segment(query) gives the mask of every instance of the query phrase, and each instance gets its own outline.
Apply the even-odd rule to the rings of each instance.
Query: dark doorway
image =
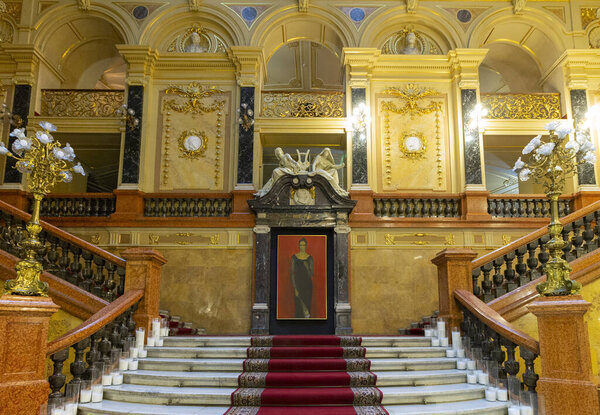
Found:
[[[333,229],[306,228],[272,228],[271,239],[270,297],[269,312],[270,310],[270,334],[334,334],[335,330],[334,283],[333,279],[334,271],[334,260]],[[326,237],[326,268],[326,280],[325,284],[326,288],[326,319],[291,319],[277,318],[278,310],[278,278],[277,280],[278,266],[279,245],[278,243],[280,235],[304,235],[308,236],[317,235]],[[286,255],[285,261],[291,261]],[[292,294],[285,298],[294,298]],[[279,277],[284,278],[290,278],[286,275]],[[314,295],[320,295],[316,291]],[[318,301],[317,297],[313,301]]]

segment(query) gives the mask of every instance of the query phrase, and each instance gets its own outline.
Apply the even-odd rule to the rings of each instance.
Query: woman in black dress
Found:
[[[295,318],[310,318],[310,311],[312,302],[313,280],[313,257],[306,252],[307,240],[303,238],[298,242],[299,251],[291,257],[290,270],[290,276],[294,292],[295,310]]]

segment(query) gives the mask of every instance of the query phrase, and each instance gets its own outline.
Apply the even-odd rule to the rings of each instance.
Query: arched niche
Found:
[[[50,71],[40,70],[39,88],[91,89],[124,89],[126,67],[125,63],[118,51],[116,45],[132,41],[132,34],[123,28],[122,23],[112,15],[102,13],[103,9],[90,11],[85,13],[67,8],[57,15],[61,10],[54,9],[41,19],[39,25],[39,31],[34,42],[55,71],[61,75],[60,80]]]
[[[426,9],[420,8],[418,13],[414,14],[408,14],[404,13],[404,8],[395,8],[376,15],[369,23],[362,36],[360,42],[360,47],[374,47],[382,49],[389,40],[405,31],[411,31],[420,34],[423,38],[428,40],[438,46],[441,54],[445,54],[450,50],[464,46],[464,39],[460,37],[462,30],[456,26],[456,23],[447,19],[442,15],[432,13]]]
[[[197,13],[189,13],[188,5],[170,9],[165,15],[160,15],[149,23],[140,37],[140,44],[147,45],[162,52],[177,52],[178,50],[173,48],[173,44],[179,40],[186,41],[186,37],[197,28],[203,29],[212,42],[219,40],[229,47],[246,43],[244,32],[234,17],[228,15],[222,10],[211,8],[203,8]]]

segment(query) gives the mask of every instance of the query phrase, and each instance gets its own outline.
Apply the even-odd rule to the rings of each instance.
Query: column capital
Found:
[[[265,61],[263,48],[255,47],[237,46],[233,46],[229,49],[228,54],[230,59],[236,68],[236,77],[239,86],[244,87],[260,86],[262,77],[265,72]]]
[[[10,57],[14,61],[16,65],[14,69],[13,84],[19,84],[34,85],[37,81],[40,60],[44,60],[42,53],[32,44],[8,44],[3,45],[3,49]],[[54,65],[48,65],[49,68],[53,69]],[[63,79],[62,75],[59,75],[59,79]]]
[[[571,49],[565,51],[552,66],[552,70],[558,67],[563,67],[563,75],[566,86],[569,90],[576,89],[588,89],[589,85],[589,79],[590,75],[596,76],[600,71],[600,50],[594,49]]]
[[[460,48],[452,50],[448,53],[448,61],[451,67],[452,78],[460,89],[478,89],[479,85],[479,66],[484,59],[489,49],[470,49]]]
[[[353,88],[367,88],[372,72],[374,66],[381,52],[378,48],[343,48],[342,55],[342,61],[348,72],[349,76],[349,86]]]
[[[157,51],[145,45],[136,46],[122,44],[124,45],[116,45],[119,52],[128,65],[127,76],[127,85],[137,85],[146,86],[152,78],[153,71],[159,55]]]

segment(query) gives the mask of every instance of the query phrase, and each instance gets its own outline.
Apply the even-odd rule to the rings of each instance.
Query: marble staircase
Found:
[[[249,337],[200,337],[166,337],[163,347],[148,347],[148,358],[139,359],[139,370],[124,372],[124,385],[104,387],[104,402],[80,405],[78,415],[114,415],[118,414],[187,415],[191,414],[222,415],[230,407],[231,395],[238,387],[238,380],[250,341]],[[486,415],[506,415],[508,404],[501,402],[488,402],[484,400],[484,386],[466,384],[466,371],[456,370],[456,358],[445,358],[445,348],[431,347],[431,339],[422,337],[363,337],[362,345],[367,348],[366,357],[371,360],[371,371],[377,375],[377,386],[383,393],[383,405],[390,414],[431,415],[469,414]]]

